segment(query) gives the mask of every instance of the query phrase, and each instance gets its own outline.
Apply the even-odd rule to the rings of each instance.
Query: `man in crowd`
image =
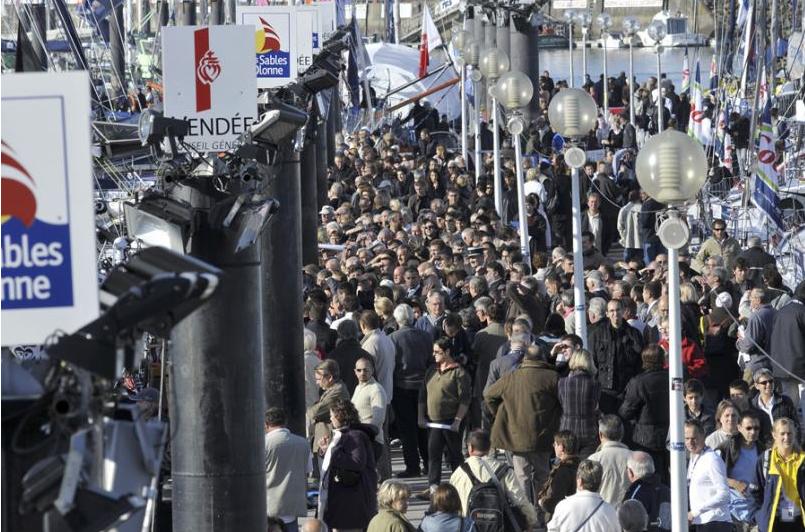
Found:
[[[282,520],[285,526],[285,530],[294,532],[298,530],[298,518],[307,516],[307,477],[312,471],[312,457],[309,443],[303,438],[292,433],[287,429],[285,411],[277,406],[267,409],[265,416],[265,457],[266,479],[266,499],[268,515]]]
[[[623,499],[625,493],[630,484],[627,474],[628,461],[632,453],[626,445],[621,442],[623,435],[623,424],[617,416],[612,414],[603,416],[599,420],[599,438],[601,443],[597,451],[588,459],[601,463],[603,471],[602,482],[599,490],[602,498],[613,506],[617,506]]]
[[[547,527],[548,532],[618,530],[619,526],[618,517],[615,508],[602,499],[601,495],[598,493],[603,475],[603,469],[600,464],[591,460],[583,460],[578,467],[576,481],[576,493],[559,502]]]

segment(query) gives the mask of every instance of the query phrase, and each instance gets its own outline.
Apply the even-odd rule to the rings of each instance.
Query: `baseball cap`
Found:
[[[332,215],[336,212],[335,211],[333,207],[325,204],[319,212],[320,215]]]

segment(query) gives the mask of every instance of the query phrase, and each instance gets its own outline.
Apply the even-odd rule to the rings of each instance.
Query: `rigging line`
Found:
[[[96,65],[100,62],[97,51],[99,45],[96,41],[96,38],[94,28],[90,28],[90,43],[91,45],[89,49],[95,61]],[[106,80],[102,68],[97,68],[97,70],[100,80],[103,84],[103,90],[110,105],[113,100],[109,91],[108,85]],[[103,106],[101,96],[95,87],[94,83],[91,83],[99,103]],[[89,23],[83,19],[83,17],[79,17],[79,22],[80,26]],[[88,57],[88,66],[91,70],[92,67]],[[93,18],[95,18],[96,26],[98,22],[93,12]],[[75,31],[79,31],[77,27]]]
[[[31,10],[24,7],[21,8],[26,10],[25,17],[29,22],[29,25],[31,29],[31,33],[42,47],[45,52],[45,54],[50,66],[53,66],[53,70],[56,70],[55,65],[47,49],[46,34],[44,41],[37,26],[33,21],[33,14]],[[22,25],[20,11],[21,6],[18,0],[14,5],[18,20],[18,24]],[[48,66],[49,65],[45,65],[47,70]],[[21,30],[25,29],[23,26]],[[25,7],[25,4],[21,5]]]

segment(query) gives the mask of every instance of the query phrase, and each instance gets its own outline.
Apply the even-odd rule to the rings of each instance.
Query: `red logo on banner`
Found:
[[[3,141],[2,146],[2,222],[4,223],[11,218],[17,218],[27,227],[31,226],[35,219],[37,208],[37,201],[31,186],[35,185],[34,181],[28,171],[16,158],[13,149]]]
[[[209,28],[205,28],[194,31],[196,94],[196,112],[211,110],[211,85],[219,76],[221,72],[221,68],[219,60],[215,54],[210,48],[209,43]]]
[[[265,53],[273,51],[279,51],[281,48],[281,44],[280,37],[271,25],[263,17],[258,17],[263,28],[257,32],[258,43],[257,50],[258,53]],[[262,43],[260,43],[260,38],[262,38]]]

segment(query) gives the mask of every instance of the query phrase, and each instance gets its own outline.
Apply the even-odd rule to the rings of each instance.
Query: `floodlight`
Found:
[[[253,142],[260,144],[270,145],[275,146],[294,135],[307,121],[308,115],[298,108],[275,100],[269,104],[273,107],[264,113],[257,122],[250,128],[250,134]]]
[[[161,196],[151,196],[142,199],[139,203],[124,203],[124,213],[128,234],[137,239],[147,246],[161,246],[178,253],[185,253],[185,246],[191,234],[193,221],[193,210],[188,206],[175,200]]]

